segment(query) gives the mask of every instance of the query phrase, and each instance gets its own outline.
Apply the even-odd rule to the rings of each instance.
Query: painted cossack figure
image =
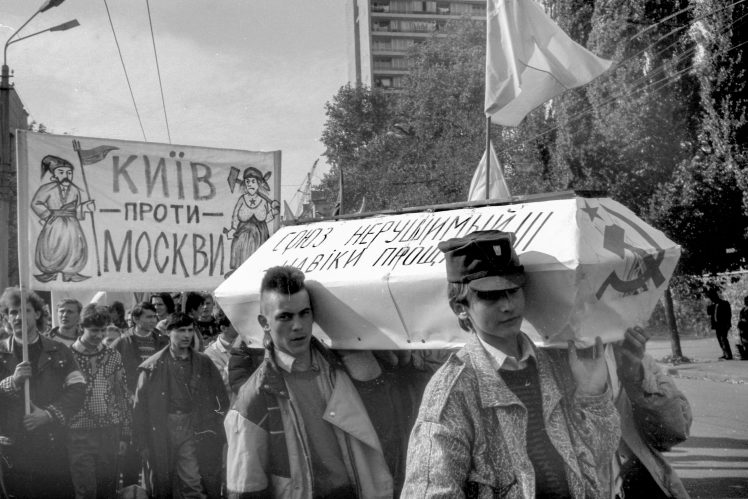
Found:
[[[243,171],[242,189],[243,193],[237,202],[233,212],[230,230],[226,232],[227,238],[232,240],[231,246],[230,271],[227,276],[235,270],[265,242],[269,237],[268,223],[280,214],[280,203],[276,200],[271,200],[267,195],[270,191],[268,183],[271,173],[267,172],[264,176],[256,167],[248,167]],[[233,191],[233,185],[230,178],[229,183]]]
[[[91,278],[80,273],[86,266],[88,259],[88,245],[79,220],[85,220],[86,213],[92,213],[95,208],[93,200],[84,200],[81,190],[73,183],[74,167],[69,161],[56,156],[48,155],[41,161],[42,177],[47,173],[51,173],[51,182],[40,186],[32,199],[31,208],[44,226],[38,238],[35,253],[35,265],[42,273],[34,276],[39,282],[49,282],[55,280],[60,273],[64,282],[79,282]]]
[[[604,497],[604,491],[596,475],[595,463],[608,461],[619,444],[620,421],[607,388],[607,372],[602,341],[596,337],[595,358],[585,358],[569,341],[569,352],[537,348],[521,330],[525,301],[524,291],[525,273],[512,246],[513,234],[499,231],[480,231],[439,243],[439,249],[445,253],[449,303],[463,329],[473,333],[465,347],[447,361],[429,382],[409,443],[405,484],[402,496],[423,498],[500,497],[515,499]]]

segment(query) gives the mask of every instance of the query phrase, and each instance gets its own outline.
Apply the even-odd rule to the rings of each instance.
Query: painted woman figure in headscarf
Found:
[[[239,199],[233,211],[231,228],[227,233],[227,238],[231,240],[230,270],[226,277],[232,273],[269,238],[268,222],[272,221],[280,212],[280,205],[278,201],[270,199],[266,193],[270,192],[268,181],[272,172],[267,172],[264,176],[256,167],[247,167],[243,173],[242,189],[244,193]]]

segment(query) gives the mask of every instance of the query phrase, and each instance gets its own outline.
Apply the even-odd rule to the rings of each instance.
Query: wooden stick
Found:
[[[22,327],[22,358],[23,362],[29,362],[28,345],[28,330],[26,308],[27,307],[26,292],[21,281],[19,288],[21,295],[21,305]],[[24,382],[24,400],[25,414],[31,414],[30,388],[30,380],[27,378]]]

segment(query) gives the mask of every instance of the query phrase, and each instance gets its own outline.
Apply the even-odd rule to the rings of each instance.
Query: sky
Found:
[[[152,0],[150,8],[172,144],[261,151],[282,150],[282,197],[295,211],[298,197],[292,200],[311,167],[324,151],[320,138],[326,118],[324,106],[347,81],[345,0]],[[104,0],[66,0],[63,4],[37,16],[21,33],[21,37],[77,18],[81,25],[68,31],[43,33],[8,47],[8,65],[15,75],[11,80],[30,115],[29,119],[44,124],[51,133],[144,141],[110,25]],[[107,0],[114,26],[147,141],[169,143],[145,0]],[[0,0],[0,43],[11,35],[45,0]],[[327,168],[323,157],[315,175],[318,179]]]

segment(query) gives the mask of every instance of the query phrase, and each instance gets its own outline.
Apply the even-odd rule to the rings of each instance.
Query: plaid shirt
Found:
[[[95,353],[88,353],[79,339],[72,345],[71,349],[77,361],[86,380],[86,398],[82,409],[75,414],[71,420],[70,428],[77,429],[94,429],[117,425],[122,425],[122,434],[128,437],[131,433],[131,409],[127,402],[125,373],[122,358],[119,352],[101,344]]]

